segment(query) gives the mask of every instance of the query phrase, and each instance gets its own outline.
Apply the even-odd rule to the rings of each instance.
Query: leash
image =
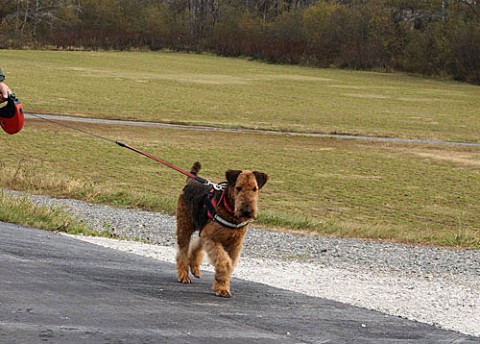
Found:
[[[174,170],[207,186],[211,186],[215,190],[219,191],[223,190],[223,187],[208,180],[195,175],[180,168],[166,161],[152,155],[139,149],[129,145],[120,141],[113,140],[103,136],[96,134],[62,123],[48,119],[36,114],[30,114],[30,115],[45,121],[51,123],[68,128],[72,130],[80,132],[84,134],[116,144],[121,147],[125,148],[142,155],[148,158],[164,165]]]
[[[168,162],[158,158],[148,153],[142,151],[134,147],[124,143],[120,141],[115,141],[115,143],[121,147],[126,148],[135,152],[151,159],[164,165],[197,181],[207,186],[211,186],[218,191],[223,190],[223,187],[221,185],[217,184],[188,172]]]

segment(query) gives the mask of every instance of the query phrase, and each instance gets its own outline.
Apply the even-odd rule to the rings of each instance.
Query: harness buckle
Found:
[[[204,185],[214,187],[212,188],[216,191],[221,191],[225,188],[222,185],[214,183],[208,180],[205,180]]]

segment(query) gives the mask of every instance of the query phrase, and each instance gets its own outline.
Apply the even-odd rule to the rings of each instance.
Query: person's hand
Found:
[[[0,83],[0,103],[5,102],[7,99],[8,101],[8,96],[11,92],[12,93],[10,89],[5,83],[1,82]]]

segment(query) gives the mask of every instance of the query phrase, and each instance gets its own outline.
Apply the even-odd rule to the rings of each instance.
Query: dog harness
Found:
[[[207,210],[207,214],[210,219],[219,223],[222,225],[231,229],[240,229],[244,227],[249,224],[252,220],[245,221],[238,224],[232,223],[221,217],[217,212],[218,204],[222,204],[225,208],[231,215],[235,216],[234,212],[228,204],[226,200],[225,194],[225,190],[222,190],[218,202],[215,197],[215,191],[216,191],[213,187],[205,197],[204,201],[204,205]]]

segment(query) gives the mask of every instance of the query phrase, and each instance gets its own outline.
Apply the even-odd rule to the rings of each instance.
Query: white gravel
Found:
[[[480,337],[480,251],[443,249],[392,244],[346,239],[325,238],[317,236],[295,234],[252,228],[247,235],[242,256],[234,273],[234,277],[290,290],[316,297],[321,297],[383,312],[389,315],[393,315]],[[73,212],[91,226],[100,230],[108,230],[123,238],[146,240],[154,244],[147,244],[143,242],[79,236],[75,238],[99,245],[172,263],[175,261],[175,219],[171,216],[155,213],[93,205],[78,201],[53,199],[45,197],[31,196],[35,202],[60,205]],[[207,262],[201,267],[205,270],[214,271]]]
[[[311,296],[325,298],[383,312],[390,315],[398,316],[475,336],[480,336],[480,280],[479,276],[463,277],[424,276],[414,277],[406,276],[401,273],[382,273],[366,270],[350,271],[346,269],[331,268],[309,263],[293,262],[242,257],[234,273],[234,277],[306,294]],[[81,240],[126,252],[136,254],[171,263],[175,263],[175,249],[171,247],[96,237],[75,236]],[[203,263],[202,270],[213,271],[211,264]]]

